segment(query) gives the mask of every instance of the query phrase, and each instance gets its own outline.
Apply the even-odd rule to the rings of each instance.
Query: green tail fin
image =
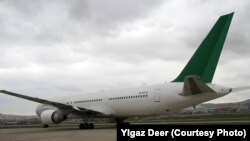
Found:
[[[202,42],[197,50],[188,63],[176,79],[171,82],[184,82],[185,77],[191,75],[196,75],[200,77],[202,81],[209,83],[212,81],[214,74],[224,43],[230,24],[234,13],[229,13],[231,14],[224,15],[219,18],[209,33],[206,37]]]

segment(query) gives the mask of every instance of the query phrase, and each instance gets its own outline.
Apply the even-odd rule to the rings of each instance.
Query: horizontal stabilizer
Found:
[[[184,81],[183,92],[180,94],[185,96],[189,95],[193,95],[205,93],[215,93],[215,91],[213,90],[204,83],[198,76],[194,75],[190,76],[186,76]]]
[[[244,87],[240,87],[234,88],[233,87],[232,92],[238,92],[248,90],[250,89],[250,86],[242,86]]]

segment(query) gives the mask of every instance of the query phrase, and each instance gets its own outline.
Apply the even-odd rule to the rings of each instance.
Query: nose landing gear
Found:
[[[79,129],[94,129],[94,123],[89,123],[85,122],[87,123],[80,123],[79,125]]]

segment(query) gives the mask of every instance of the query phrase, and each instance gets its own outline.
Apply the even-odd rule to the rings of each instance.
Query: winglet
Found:
[[[186,76],[195,75],[199,76],[203,82],[210,83],[212,81],[221,52],[224,44],[229,27],[233,16],[234,12],[231,13],[226,15],[221,16],[217,21],[209,33],[206,37],[202,42],[199,47],[194,54],[185,67],[176,79],[171,82],[184,82],[184,80]]]

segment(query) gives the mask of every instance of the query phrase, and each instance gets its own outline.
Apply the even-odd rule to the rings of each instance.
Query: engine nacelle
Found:
[[[42,112],[40,117],[43,124],[57,124],[67,119],[67,116],[66,115],[62,115],[59,111],[53,110],[46,110]]]

